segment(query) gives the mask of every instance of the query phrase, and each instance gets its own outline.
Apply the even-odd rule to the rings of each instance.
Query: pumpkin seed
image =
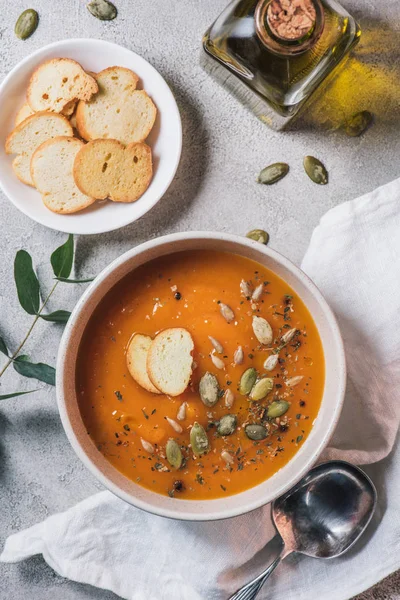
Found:
[[[346,134],[351,137],[358,137],[369,127],[373,120],[373,116],[370,112],[365,110],[355,114],[347,121],[343,127]]]
[[[249,395],[256,381],[257,377],[257,372],[254,367],[249,368],[242,374],[239,385],[239,393],[244,396]]]
[[[228,451],[224,450],[221,453],[221,458],[229,465],[234,463],[234,459],[233,457]]]
[[[257,441],[262,440],[266,438],[268,434],[266,427],[260,424],[250,424],[245,427],[245,433],[248,438],[254,441]]]
[[[144,439],[145,438],[141,438],[141,444],[144,450],[149,453],[152,454],[155,452],[154,448],[152,444]]]
[[[262,378],[256,382],[252,389],[250,393],[250,399],[254,401],[259,401],[266,397],[272,390],[274,382],[272,378]]]
[[[235,317],[233,310],[227,305],[223,303],[220,303],[220,310],[221,314],[228,323],[230,323]]]
[[[244,353],[242,347],[243,346],[238,346],[234,354],[234,362],[236,365],[241,364],[243,363],[244,357]]]
[[[190,441],[192,448],[193,452],[196,456],[200,456],[208,452],[209,448],[209,442],[207,434],[204,428],[197,422],[195,422],[190,432]]]
[[[183,429],[182,429],[181,425],[174,420],[168,417],[166,417],[166,419],[170,426],[178,433],[182,433]]]
[[[233,393],[229,388],[225,391],[224,398],[225,405],[227,408],[231,408],[233,405],[235,398]]]
[[[223,352],[223,347],[221,343],[213,337],[212,336],[208,336],[209,339],[213,347],[217,352],[222,354]]]
[[[174,439],[170,438],[166,445],[166,457],[170,465],[176,469],[178,469],[181,467],[183,460],[183,456],[179,445]]]
[[[115,19],[117,15],[117,7],[108,0],[93,0],[88,3],[87,7],[90,13],[96,18],[103,21],[109,21]]]
[[[269,235],[266,231],[259,229],[254,229],[246,234],[246,237],[253,240],[261,243],[267,245],[269,240]]]
[[[270,345],[273,340],[273,332],[271,327],[267,320],[261,317],[253,316],[252,327],[253,327],[253,331],[257,339],[261,344],[266,345]]]
[[[15,26],[14,31],[17,37],[23,40],[27,39],[34,33],[37,28],[39,19],[38,13],[33,9],[27,9],[23,11],[17,20]]]
[[[208,407],[213,407],[217,402],[219,398],[219,391],[220,393],[219,384],[217,378],[212,373],[206,372],[200,380],[199,385],[199,391],[200,397],[204,405]]]
[[[289,330],[281,337],[282,342],[286,344],[287,343],[291,341],[295,334],[296,334],[297,330],[298,329],[294,328]]]
[[[187,403],[185,402],[183,402],[179,408],[177,414],[177,418],[180,422],[181,421],[185,420],[186,416]]]
[[[211,353],[210,357],[215,367],[219,369],[223,369],[225,368],[225,364],[224,361],[215,355]]]
[[[252,290],[250,285],[249,282],[246,281],[242,279],[240,284],[240,288],[243,295],[247,298],[251,297],[252,293]]]
[[[259,284],[255,289],[251,297],[252,300],[255,301],[259,301],[261,298],[263,293],[264,287],[264,285],[263,284]]]
[[[289,379],[285,382],[287,386],[292,387],[296,386],[297,385],[301,382],[304,377],[305,376],[296,376]]]
[[[324,165],[316,158],[312,156],[306,156],[303,162],[304,168],[307,174],[312,181],[317,184],[322,185],[326,185],[328,182],[328,173]]]
[[[264,365],[263,364],[265,370],[270,371],[271,371],[276,368],[279,358],[278,354],[272,354],[265,360]]]
[[[287,175],[289,171],[289,165],[285,163],[274,163],[261,170],[261,171],[257,179],[257,182],[262,184],[271,185],[277,182]]]
[[[237,426],[237,416],[233,414],[223,415],[219,421],[217,427],[217,431],[220,436],[228,436],[234,433]]]
[[[282,400],[278,400],[273,402],[269,405],[269,406],[267,410],[267,417],[272,418],[277,418],[285,414],[291,405],[286,401]]]

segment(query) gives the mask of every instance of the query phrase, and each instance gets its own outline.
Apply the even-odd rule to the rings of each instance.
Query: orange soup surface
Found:
[[[80,346],[77,363],[76,382],[81,414],[88,433],[98,449],[112,465],[130,479],[158,493],[186,499],[211,499],[238,493],[258,484],[272,476],[292,458],[307,439],[319,410],[324,388],[324,359],[321,341],[312,317],[301,300],[283,280],[260,264],[236,255],[211,251],[187,251],[160,258],[138,268],[114,287],[101,302],[90,319]],[[127,370],[126,350],[133,334],[139,332],[153,337],[162,330],[176,327],[186,328],[194,340],[193,371],[189,387],[178,397],[152,394],[138,385]],[[249,368],[256,369],[258,379],[272,378],[273,388],[262,400],[254,401],[239,392],[241,376]],[[219,399],[213,407],[204,406],[199,393],[199,381],[206,372],[216,375],[219,385]],[[190,444],[190,429],[196,421],[203,427],[208,437],[209,451],[196,457]],[[273,329],[273,342],[267,346],[257,341],[252,324],[254,315],[265,318]],[[184,459],[180,469],[172,468],[166,457],[166,444],[171,437],[179,444]],[[219,435],[218,428],[221,418],[227,414],[236,416],[234,431],[229,435]],[[262,425],[265,438],[256,440],[248,438],[249,425]],[[221,315],[221,304],[229,305],[235,315],[230,323]],[[272,404],[274,409],[287,409],[280,417],[268,416]],[[233,358],[239,346],[243,351],[243,361],[237,365]],[[211,335],[224,350],[218,353],[209,340]],[[184,401],[186,415],[182,421],[176,417]],[[181,425],[182,433],[175,431],[166,417]],[[144,449],[142,439],[152,445],[153,454]],[[224,363],[217,369],[212,355]],[[255,301],[248,293],[258,289]],[[248,289],[243,292],[242,280],[247,282]]]

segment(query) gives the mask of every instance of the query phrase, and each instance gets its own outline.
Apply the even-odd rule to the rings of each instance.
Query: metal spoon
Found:
[[[343,461],[332,461],[315,467],[289,491],[272,503],[272,519],[284,543],[281,553],[265,571],[230,597],[230,600],[254,600],[264,583],[283,559],[294,552],[317,558],[335,558],[346,552],[360,537],[370,522],[376,506],[377,494],[374,485],[364,472],[352,465]]]

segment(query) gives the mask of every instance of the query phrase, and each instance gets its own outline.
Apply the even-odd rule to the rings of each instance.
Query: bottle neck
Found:
[[[288,56],[302,53],[310,49],[317,41],[322,33],[324,26],[324,11],[320,0],[259,0],[256,7],[254,16],[257,35],[263,44],[272,52],[279,55]]]

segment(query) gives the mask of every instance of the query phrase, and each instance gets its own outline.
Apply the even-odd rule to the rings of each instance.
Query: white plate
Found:
[[[19,63],[7,76],[0,87],[0,185],[5,194],[17,208],[34,220],[50,228],[68,233],[85,234],[94,234],[118,229],[136,220],[152,208],[163,196],[173,179],[179,163],[182,145],[182,128],[178,107],[170,89],[159,73],[144,59],[128,49],[106,41],[91,39],[71,39],[50,44],[35,52]],[[96,72],[111,66],[122,66],[133,70],[140,78],[139,87],[143,87],[152,98],[158,109],[156,123],[147,141],[153,151],[154,175],[150,186],[140,199],[133,203],[125,204],[108,201],[98,202],[83,211],[70,215],[60,215],[52,212],[45,207],[38,192],[18,180],[13,171],[11,164],[14,157],[5,154],[4,145],[6,137],[13,128],[16,113],[25,100],[25,95],[30,75],[39,64],[54,57],[66,57],[78,61],[85,70]]]

